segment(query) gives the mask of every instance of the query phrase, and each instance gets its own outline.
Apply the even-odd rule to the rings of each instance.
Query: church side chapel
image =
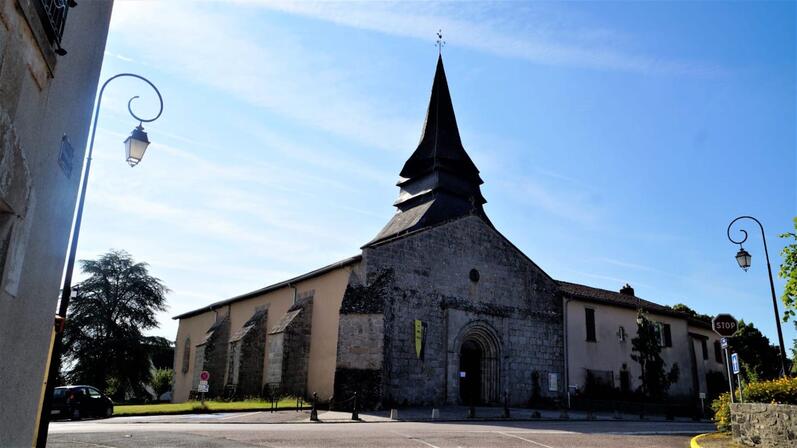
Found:
[[[186,401],[198,391],[200,371],[208,371],[210,396],[256,396],[275,392],[308,398],[316,392],[321,401],[350,399],[355,392],[366,409],[403,405],[494,404],[508,399],[511,405],[524,406],[534,401],[565,402],[567,394],[583,388],[588,377],[596,372],[612,387],[637,388],[639,374],[629,356],[630,342],[613,337],[618,327],[633,334],[637,308],[644,308],[666,325],[670,346],[661,354],[669,364],[680,363],[684,374],[672,390],[685,397],[696,396],[706,385],[698,377],[723,366],[697,359],[694,348],[713,340],[706,323],[636,297],[632,290],[619,293],[554,280],[496,229],[485,212],[480,173],[461,142],[443,62],[439,56],[420,142],[399,173],[397,211],[381,231],[361,248],[361,254],[277,284],[199,308],[175,317],[180,322],[176,341],[174,401]]]

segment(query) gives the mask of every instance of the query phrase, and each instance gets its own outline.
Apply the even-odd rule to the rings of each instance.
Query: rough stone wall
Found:
[[[266,376],[266,385],[273,390],[277,390],[281,387],[283,370],[282,365],[283,357],[284,335],[283,331],[276,333],[269,333],[267,339],[268,353],[267,351],[268,360]]]
[[[285,392],[292,395],[307,397],[307,384],[312,316],[312,300],[302,306],[302,311],[286,330],[283,345],[283,374],[282,387]]]
[[[731,405],[731,417],[733,436],[736,441],[749,446],[776,448],[794,448],[797,444],[797,405],[752,403],[736,403]]]
[[[198,372],[204,369],[210,373],[209,388],[208,396],[214,397],[223,396],[228,363],[228,356],[227,358],[230,324],[230,320],[228,315],[218,318],[221,320],[214,324],[214,329],[205,342],[198,347],[197,352],[197,362],[203,367],[195,371],[196,380],[194,389],[198,383]],[[199,356],[201,346],[202,356]]]
[[[543,396],[558,396],[563,392],[562,375],[564,369],[562,306],[554,281],[477,216],[469,216],[418,233],[363,250],[363,262],[366,278],[378,278],[381,273],[392,272],[389,285],[383,285],[385,350],[383,369],[384,398],[385,403],[430,404],[459,402],[458,383],[459,350],[469,328],[477,325],[491,335],[495,347],[498,397],[507,391],[514,405],[526,404],[531,397],[533,370],[538,371],[542,380],[541,389]],[[416,318],[427,324],[423,359],[419,359],[415,350],[413,322]],[[548,373],[555,373],[558,378],[557,390],[553,392],[547,387]],[[472,269],[478,270],[478,281],[471,280],[469,274]]]
[[[261,387],[263,375],[263,367],[266,348],[267,332],[267,312],[255,327],[251,329],[241,341],[237,388],[237,395],[245,397],[250,396],[257,396],[261,394]]]
[[[290,308],[279,324],[268,333],[269,360],[267,376],[267,383],[270,388],[275,389],[284,394],[307,397],[307,382],[311,333],[312,329],[312,296],[301,300]]]
[[[387,294],[386,289],[392,281],[392,272],[386,272],[372,278],[370,284],[366,285],[359,284],[359,277],[353,273],[349,284],[342,300],[339,319],[337,359],[335,376],[334,397],[339,409],[348,409],[351,404],[348,400],[357,392],[360,405],[365,408],[377,408],[382,401],[383,390],[382,385],[385,335],[384,330],[384,301]]]

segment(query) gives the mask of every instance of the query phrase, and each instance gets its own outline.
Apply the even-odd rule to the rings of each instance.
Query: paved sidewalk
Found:
[[[640,421],[638,414],[617,414],[599,412],[589,415],[584,411],[570,411],[564,419],[560,411],[546,410],[539,410],[539,417],[534,417],[535,410],[524,408],[510,408],[510,418],[502,418],[503,407],[476,407],[475,418],[467,418],[468,408],[465,406],[446,406],[438,409],[439,413],[438,417],[432,419],[432,408],[425,407],[397,409],[397,419],[390,419],[390,410],[359,412],[359,422],[369,423],[402,421],[407,422],[419,422],[442,421],[448,422],[491,421],[560,421],[564,420],[579,421]],[[264,411],[188,414],[156,416],[145,416],[115,417],[108,419],[96,420],[97,423],[228,423],[260,424],[265,423],[311,423],[309,410],[295,411]],[[330,423],[353,423],[351,412],[318,410],[319,422]],[[667,422],[665,416],[653,415],[646,416],[644,421],[657,422]],[[693,421],[687,418],[675,418],[674,422],[685,423]]]
[[[475,418],[467,418],[468,406],[446,406],[438,409],[439,417],[432,418],[432,408],[405,408],[397,409],[397,419],[390,419],[390,410],[359,412],[360,421],[367,422],[412,421],[418,422],[431,421],[484,421],[505,420],[514,421],[539,420],[543,421],[552,420],[615,420],[640,421],[639,414],[618,414],[597,412],[590,415],[585,411],[570,411],[564,417],[560,411],[546,410],[538,410],[539,418],[533,415],[535,410],[524,408],[510,408],[510,418],[503,418],[503,407],[475,407]],[[351,412],[332,411],[319,411],[319,422],[351,422]],[[654,415],[645,417],[645,421],[667,421],[665,416]],[[692,422],[692,418],[678,418],[672,420],[679,422]],[[309,416],[304,421],[309,421]]]

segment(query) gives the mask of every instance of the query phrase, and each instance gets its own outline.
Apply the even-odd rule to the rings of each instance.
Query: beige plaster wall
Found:
[[[630,309],[576,300],[569,300],[567,306],[567,313],[569,384],[581,389],[585,386],[587,369],[610,371],[614,372],[615,387],[620,387],[620,370],[625,363],[630,373],[631,390],[636,389],[640,384],[641,369],[637,363],[631,359],[632,347],[631,339],[636,336],[636,323],[637,311]],[[663,347],[661,353],[668,369],[677,361],[681,373],[678,382],[670,387],[670,394],[674,396],[688,395],[692,392],[691,357],[689,350],[691,339],[688,335],[686,320],[649,313],[649,319],[671,325],[672,347]],[[585,308],[595,309],[596,342],[586,342],[586,327]],[[624,342],[620,342],[617,334],[620,326],[624,327],[627,336]]]
[[[98,83],[113,1],[84,2],[69,11],[62,43],[69,53],[55,58],[52,48],[40,46],[42,25],[31,0],[1,0],[0,5],[0,121],[4,122],[0,140],[0,159],[12,153],[20,154],[14,167],[0,164],[0,185],[10,177],[27,178],[30,193],[25,206],[11,211],[17,223],[4,272],[0,273],[0,383],[0,446],[31,446],[36,426],[57,302],[91,115]],[[60,142],[64,134],[68,135],[74,148],[72,173],[68,177],[58,165]],[[0,201],[9,193],[0,190]]]
[[[724,363],[724,351],[721,352],[721,362],[716,361],[714,349],[714,342],[719,340],[719,336],[711,330],[689,325],[689,332],[697,334],[707,337],[707,343],[708,359],[703,359],[702,352],[702,347],[699,338],[690,338],[695,354],[697,378],[698,392],[707,392],[706,374],[711,371],[717,371],[724,374],[726,371]]]
[[[206,312],[188,319],[181,320],[178,327],[177,335],[175,341],[175,361],[174,365],[175,377],[175,383],[173,389],[173,402],[185,402],[189,397],[189,393],[193,389],[194,367],[196,352],[196,345],[203,340],[207,331],[215,321],[217,312]],[[190,339],[190,355],[187,372],[183,372],[183,368],[184,350],[186,338]],[[226,310],[219,310],[225,313]]]
[[[312,331],[311,336],[307,388],[310,393],[317,392],[321,399],[327,399],[333,392],[340,305],[347,285],[352,266],[345,266],[313,278],[298,282],[294,285],[300,297],[313,291]],[[196,346],[215,319],[214,312],[209,311],[192,317],[181,319],[178,328],[175,357],[175,381],[173,402],[181,402],[187,400],[192,389],[193,367]],[[286,286],[269,293],[223,306],[224,309],[229,308],[230,318],[230,334],[235,334],[260,306],[267,306],[268,312],[267,325],[269,329],[276,325],[293,303],[294,293],[293,287]],[[185,337],[190,337],[192,349],[189,372],[181,373]],[[267,355],[263,360],[265,373],[268,361]]]

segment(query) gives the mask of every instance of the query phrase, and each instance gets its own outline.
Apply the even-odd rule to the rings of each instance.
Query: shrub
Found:
[[[792,404],[797,405],[797,377],[791,378],[780,378],[775,380],[755,382],[745,385],[744,390],[744,402],[763,403]],[[726,431],[730,429],[730,396],[728,392],[725,392],[712,402],[711,406],[714,411],[714,421],[719,431]],[[735,389],[735,398],[738,403],[739,400],[739,390]]]
[[[725,392],[712,402],[711,407],[714,412],[714,417],[713,419],[718,431],[722,431],[722,432],[730,430],[731,417],[730,414],[730,393]]]
[[[152,376],[151,385],[156,395],[156,401],[160,400],[160,396],[172,389],[174,377],[174,371],[171,369],[156,369]]]

